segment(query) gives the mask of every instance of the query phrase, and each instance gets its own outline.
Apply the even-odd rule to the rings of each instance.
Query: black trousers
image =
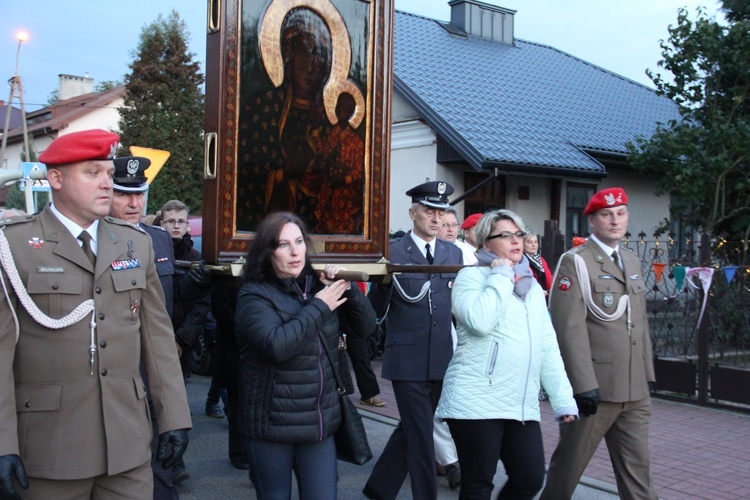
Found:
[[[468,420],[446,419],[457,448],[462,477],[459,499],[490,499],[493,489],[493,478],[496,472],[498,458],[502,461],[509,479],[497,499],[532,499],[541,490],[544,479],[544,454],[541,430],[539,422],[494,419],[490,420]]]
[[[351,335],[347,335],[347,351],[355,376],[357,385],[362,399],[368,399],[380,393],[379,385],[375,374],[371,366],[367,345],[367,338],[361,338]]]
[[[408,473],[410,478],[413,500],[433,500],[437,498],[437,479],[435,471],[435,459],[433,435],[434,415],[442,389],[442,380],[428,381],[401,381],[392,381],[401,421],[394,431],[375,465],[367,482],[367,488],[379,498],[383,500],[395,500]]]

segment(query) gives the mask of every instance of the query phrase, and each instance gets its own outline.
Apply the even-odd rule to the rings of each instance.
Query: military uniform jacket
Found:
[[[99,221],[96,269],[92,266],[77,241],[47,207],[41,214],[8,224],[4,229],[20,276],[35,304],[50,318],[62,318],[87,299],[95,300],[96,340],[97,351],[92,376],[89,350],[91,313],[73,325],[57,330],[47,329],[36,322],[19,302],[4,272],[2,276],[9,289],[11,305],[17,313],[21,328],[17,344],[15,327],[5,294],[0,295],[0,439],[0,455],[20,454],[29,476],[50,479],[76,479],[123,472],[150,461],[152,431],[145,386],[138,369],[141,359],[149,378],[156,417],[161,432],[191,427],[191,420],[171,326],[164,304],[164,297],[155,266],[151,240],[143,231],[128,223],[107,217]],[[122,266],[128,260],[132,267]]]
[[[600,246],[590,239],[586,243],[567,252],[560,259],[550,294],[549,308],[567,373],[575,395],[598,387],[602,401],[615,402],[637,401],[646,398],[649,394],[647,383],[655,380],[645,296],[646,292],[640,259],[630,251],[621,247],[619,253],[624,269],[624,273]],[[621,296],[628,293],[631,307],[630,316],[632,324],[629,330],[627,311],[614,321],[604,321],[594,316],[584,303],[584,294],[575,264],[575,254],[582,258],[588,271],[591,294],[594,303],[607,314],[614,313]]]
[[[417,296],[426,281],[430,281],[430,291],[418,302],[412,303],[405,301],[391,285],[378,293],[387,293],[390,297],[390,308],[386,318],[386,337],[382,376],[390,380],[417,381],[442,380],[453,353],[451,330],[452,321],[451,306],[451,289],[457,273],[438,273],[432,274],[403,272],[396,278],[407,295]],[[428,265],[427,260],[408,232],[403,238],[391,240],[389,250],[389,259],[392,264]],[[461,250],[457,246],[435,238],[434,265],[459,265],[463,263]]]

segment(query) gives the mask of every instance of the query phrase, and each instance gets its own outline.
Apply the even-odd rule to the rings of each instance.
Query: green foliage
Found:
[[[8,196],[6,206],[6,208],[12,208],[27,211],[25,197],[25,193],[20,188],[18,183],[15,183],[8,188]],[[39,211],[46,206],[49,201],[49,192],[36,192],[34,195],[36,199],[36,205],[37,211]]]
[[[48,96],[47,99],[46,106],[53,106],[59,103],[59,89],[54,89],[56,90],[51,91]]]
[[[202,198],[204,98],[201,88],[204,80],[199,63],[193,60],[195,54],[188,51],[187,41],[189,36],[184,23],[173,10],[165,21],[160,14],[157,20],[142,29],[138,48],[130,65],[131,72],[125,76],[126,93],[120,121],[121,142],[125,150],[118,154],[127,154],[127,148],[131,145],[169,151],[171,156],[149,189],[149,211],[153,212],[169,199],[180,199],[188,205],[192,213],[200,214]]]
[[[6,208],[13,208],[27,211],[25,196],[25,192],[21,191],[19,183],[13,183],[8,189],[8,196],[6,204]],[[36,209],[38,211],[45,207],[49,201],[49,192],[37,192],[34,193]],[[21,150],[21,161],[24,162],[28,161],[33,162],[38,162],[38,153],[32,148],[29,153],[30,159],[26,159],[25,151]]]
[[[97,83],[94,88],[94,92],[99,93],[103,93],[113,89],[123,84],[119,81],[112,81],[108,80]]]
[[[663,60],[657,65],[672,74],[671,80],[659,73],[647,72],[660,93],[672,99],[680,106],[681,120],[660,125],[651,138],[638,137],[634,144],[629,144],[630,161],[638,171],[656,171],[663,175],[656,186],[658,194],[671,193],[673,202],[673,211],[683,216],[691,224],[709,232],[721,230],[746,235],[750,229],[750,123],[750,47],[750,18],[745,13],[750,11],[750,0],[723,0],[723,9],[727,23],[708,18],[702,9],[696,9],[696,19],[692,21],[684,8],[678,11],[677,24],[669,27],[669,38],[661,43]]]

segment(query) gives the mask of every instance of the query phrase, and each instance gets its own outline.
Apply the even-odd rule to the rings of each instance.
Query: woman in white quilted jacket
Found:
[[[557,420],[566,424],[578,418],[578,411],[547,310],[543,290],[533,276],[523,250],[524,225],[519,216],[507,209],[485,213],[478,223],[476,231],[479,266],[465,268],[459,272],[452,291],[452,309],[457,322],[458,344],[446,374],[437,416],[447,421],[457,448],[462,477],[460,499],[490,499],[498,459],[502,460],[509,478],[498,498],[532,499],[542,487],[544,478],[544,460],[538,395],[541,381],[547,391]]]

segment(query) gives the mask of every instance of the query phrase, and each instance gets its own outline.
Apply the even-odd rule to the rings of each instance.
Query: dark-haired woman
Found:
[[[375,327],[375,312],[358,288],[343,280],[333,281],[341,267],[329,264],[322,273],[313,270],[309,261],[310,242],[305,225],[296,215],[284,212],[268,215],[257,227],[254,241],[246,259],[244,283],[238,295],[235,329],[240,350],[240,422],[251,476],[259,500],[291,498],[292,472],[296,476],[300,498],[336,499],[337,467],[334,435],[341,422],[339,400],[332,367],[321,341],[321,335],[336,364],[339,332],[371,332]]]

